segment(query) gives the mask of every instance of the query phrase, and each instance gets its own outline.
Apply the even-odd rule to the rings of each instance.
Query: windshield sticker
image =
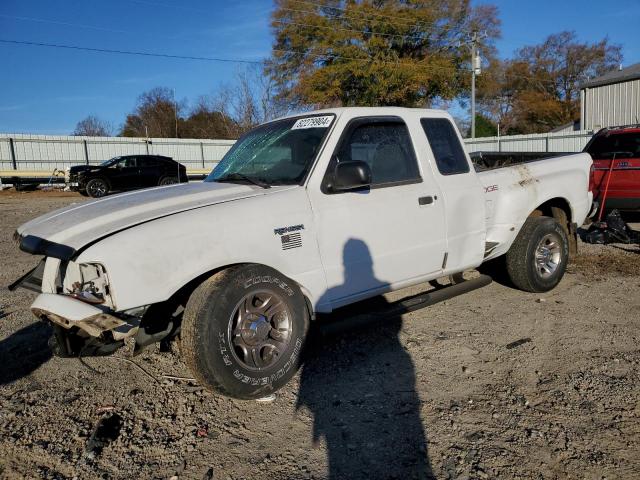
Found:
[[[334,117],[332,116],[317,116],[315,117],[303,118],[296,121],[291,129],[294,130],[298,129],[319,128],[325,128],[329,127]]]

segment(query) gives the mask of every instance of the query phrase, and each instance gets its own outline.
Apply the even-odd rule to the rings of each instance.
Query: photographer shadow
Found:
[[[429,459],[426,436],[420,416],[421,401],[416,390],[415,370],[411,357],[397,338],[403,322],[400,314],[386,315],[382,313],[389,304],[382,296],[340,309],[314,322],[305,350],[297,404],[298,409],[308,409],[313,417],[313,442],[316,447],[324,439],[328,454],[329,479],[385,478],[412,479],[434,479]],[[373,262],[367,246],[363,241],[352,239],[344,245],[343,258],[345,284],[327,292],[329,298],[353,281],[361,282],[364,271],[374,280]],[[366,327],[329,336],[323,335],[323,325],[344,322],[355,316],[362,316],[368,310],[371,321]],[[356,279],[348,265],[358,265]],[[382,281],[375,280],[373,285],[385,285]]]
[[[52,333],[51,327],[42,322],[37,321],[15,332],[5,339],[0,341],[0,359],[2,359],[0,370],[0,385],[8,384],[29,375],[52,357],[52,353],[48,343]]]

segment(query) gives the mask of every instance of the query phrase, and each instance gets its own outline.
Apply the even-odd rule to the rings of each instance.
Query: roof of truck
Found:
[[[339,107],[322,109],[305,112],[300,112],[284,116],[278,119],[293,118],[291,117],[309,116],[327,114],[334,114],[339,116],[345,113],[356,113],[361,116],[403,115],[416,115],[436,117],[445,117],[450,118],[450,116],[446,111],[437,109],[417,108],[386,106],[380,107]]]

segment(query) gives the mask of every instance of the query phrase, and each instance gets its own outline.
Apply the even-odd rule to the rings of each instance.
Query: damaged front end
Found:
[[[55,355],[63,357],[93,356],[108,355],[123,347],[128,339],[132,339],[134,355],[152,343],[160,341],[176,331],[176,321],[163,321],[157,314],[158,309],[154,308],[153,322],[144,320],[150,306],[146,305],[123,311],[117,311],[115,301],[106,269],[103,265],[96,263],[82,263],[45,256],[35,268],[9,286],[10,289],[25,288],[39,293],[30,309],[36,317],[53,325],[55,333],[50,344]]]
[[[138,308],[136,312],[116,313],[111,311],[107,308],[88,303],[68,295],[41,293],[32,304],[31,309],[35,316],[43,320],[51,322],[56,327],[56,338],[55,353],[65,357],[99,355],[110,354],[124,345],[125,339],[135,336],[139,329],[146,307]]]

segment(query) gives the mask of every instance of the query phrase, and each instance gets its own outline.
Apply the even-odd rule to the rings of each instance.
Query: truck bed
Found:
[[[496,169],[539,160],[573,154],[570,152],[487,152],[480,151],[470,153],[470,157],[474,165],[476,171],[479,172]]]
[[[526,152],[513,153],[502,152],[489,155],[489,162],[497,160],[488,167],[476,167],[479,179],[485,190],[485,214],[487,234],[485,241],[495,247],[486,258],[492,258],[506,252],[514,238],[513,232],[519,231],[523,222],[531,213],[531,209],[552,198],[557,197],[557,185],[572,185],[573,189],[566,189],[562,194],[561,199],[571,206],[571,218],[579,223],[583,221],[591,207],[591,194],[587,195],[589,182],[589,169],[592,163],[591,158],[588,154],[580,153],[567,154],[547,153],[534,154]]]

